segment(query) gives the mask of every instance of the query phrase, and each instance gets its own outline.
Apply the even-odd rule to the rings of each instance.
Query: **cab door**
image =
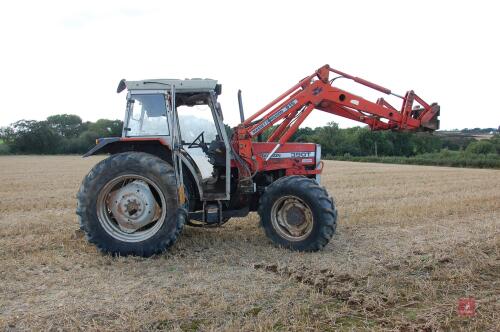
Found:
[[[183,180],[183,171],[181,155],[182,145],[179,123],[179,118],[176,107],[175,102],[175,85],[171,86],[170,94],[166,96],[167,107],[169,110],[172,126],[172,133],[171,137],[172,147],[172,160],[175,173],[176,183],[177,184],[178,200],[179,207],[185,206],[186,200],[185,190]]]

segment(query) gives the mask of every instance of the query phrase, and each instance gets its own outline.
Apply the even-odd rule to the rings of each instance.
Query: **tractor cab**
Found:
[[[216,80],[206,79],[188,79],[184,80],[170,79],[152,79],[139,81],[121,81],[118,87],[117,92],[127,89],[127,103],[122,136],[122,140],[157,140],[171,152],[172,162],[177,169],[181,183],[189,176],[190,186],[185,185],[186,195],[192,197],[197,197],[202,201],[216,201],[229,199],[230,162],[229,143],[224,124],[220,105],[217,101],[217,97],[221,92],[221,86]]]

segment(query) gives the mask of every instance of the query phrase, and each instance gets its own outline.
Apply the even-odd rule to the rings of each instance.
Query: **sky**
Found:
[[[62,113],[77,114],[85,121],[94,121],[100,118],[123,119],[125,109],[125,93],[116,94],[116,87],[120,79],[137,80],[155,78],[213,78],[222,83],[222,94],[219,98],[227,124],[234,126],[239,122],[237,90],[242,89],[245,113],[248,117],[300,80],[325,64],[384,86],[399,94],[411,89],[428,102],[438,102],[441,106],[441,129],[485,127],[498,127],[500,123],[500,107],[497,101],[500,75],[500,6],[498,1],[355,1],[126,1],[3,1],[0,10],[0,127],[21,119],[43,120],[49,115]],[[358,123],[315,110],[302,126],[317,127],[334,120],[342,127],[351,127]],[[372,101],[384,95],[353,84],[346,80],[338,80],[338,86]],[[399,108],[399,99],[387,99]]]

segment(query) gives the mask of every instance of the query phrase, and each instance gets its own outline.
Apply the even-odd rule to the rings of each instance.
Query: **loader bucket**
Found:
[[[430,110],[424,114],[421,118],[421,126],[419,129],[422,131],[434,131],[439,129],[440,122],[438,118],[440,114],[440,106],[436,103],[430,104]],[[412,117],[419,118],[421,113],[425,110],[422,108],[417,108],[412,111]]]
[[[440,122],[438,118],[440,114],[440,107],[437,103],[433,103],[432,105],[431,103],[431,111],[427,113],[424,117],[423,126],[424,126],[428,129],[433,131],[439,129]],[[425,119],[427,115],[429,115],[429,119]]]

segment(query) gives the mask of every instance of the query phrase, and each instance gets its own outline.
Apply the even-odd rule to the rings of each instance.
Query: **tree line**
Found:
[[[51,115],[45,120],[41,121],[31,120],[20,120],[6,127],[0,129],[0,138],[3,144],[0,144],[0,154],[14,153],[15,154],[83,154],[95,145],[95,140],[100,137],[104,137],[121,136],[122,130],[123,122],[119,120],[100,119],[95,122],[83,122],[79,116],[68,114]]]
[[[471,154],[500,154],[500,137],[497,133],[491,139],[477,140],[470,135],[461,135],[461,133],[471,133],[471,130],[465,129],[454,134],[448,134],[420,132],[373,131],[366,127],[356,127],[341,129],[336,122],[329,122],[326,126],[314,128],[301,128],[292,136],[291,140],[299,142],[312,142],[321,144],[323,156],[328,157],[362,157],[371,156],[380,157],[389,156],[408,157],[444,151],[466,151]],[[499,133],[496,129],[492,131]]]
[[[292,136],[291,141],[300,142],[314,142],[322,145],[323,156],[328,158],[341,157],[345,158],[373,156],[377,157],[394,156],[409,157],[443,151],[465,151],[472,154],[493,155],[500,155],[500,135],[494,135],[492,139],[475,140],[470,134],[475,132],[479,133],[497,131],[492,128],[474,130],[464,129],[451,135],[438,132],[433,134],[427,133],[411,133],[387,131],[373,131],[365,127],[356,127],[341,129],[336,122],[331,122],[324,126],[313,128],[301,128]],[[80,154],[84,153],[94,146],[96,138],[105,137],[121,136],[123,123],[119,120],[100,119],[95,122],[83,122],[79,116],[68,114],[51,115],[44,121],[26,120],[20,120],[6,127],[0,129],[0,154],[12,153],[17,154]],[[275,127],[263,134],[264,141],[272,132]],[[468,135],[459,135],[464,132]],[[229,127],[225,128],[230,131]]]

